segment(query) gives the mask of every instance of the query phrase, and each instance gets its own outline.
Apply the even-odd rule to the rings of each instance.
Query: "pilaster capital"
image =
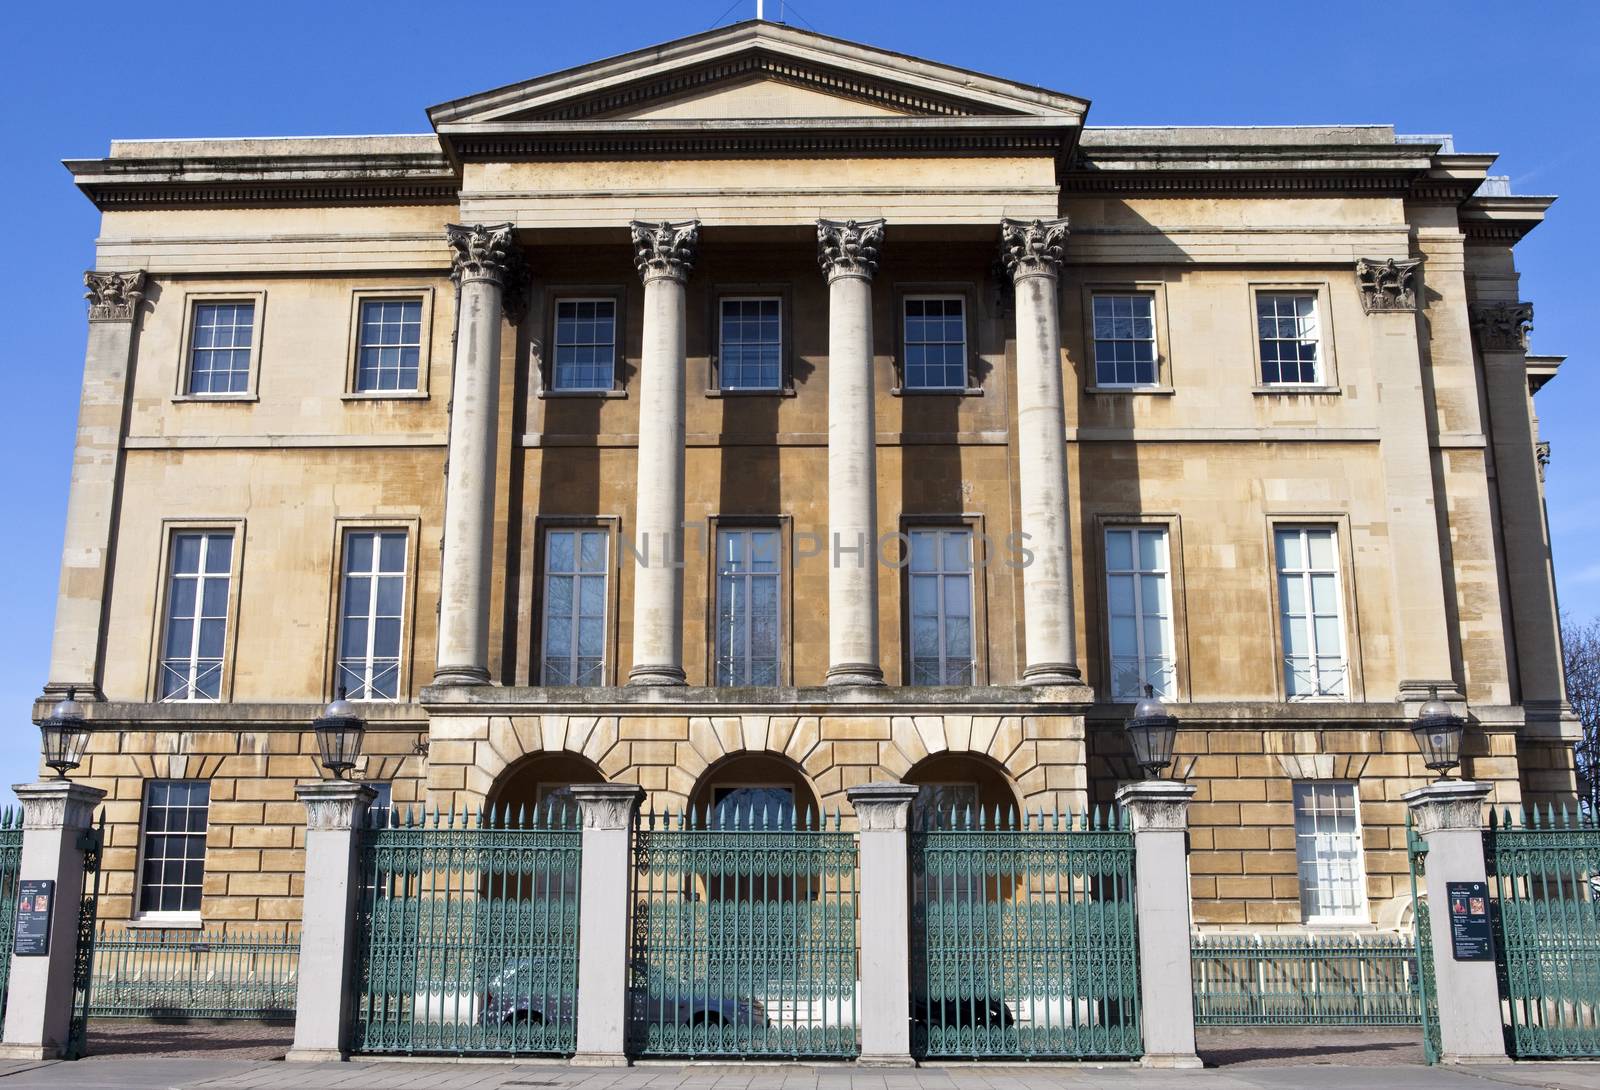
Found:
[[[1481,350],[1525,351],[1527,347],[1527,334],[1532,329],[1533,305],[1527,302],[1485,302],[1472,304],[1470,308],[1471,324]]]
[[[1551,443],[1547,441],[1538,441],[1535,445],[1535,453],[1538,473],[1541,483],[1545,480],[1546,471],[1551,458]]]
[[[893,782],[880,782],[860,785],[847,789],[846,794],[857,816],[859,827],[862,832],[903,832],[909,828],[910,808],[919,791],[916,785]]]
[[[1360,258],[1356,260],[1355,272],[1364,313],[1413,312],[1417,310],[1416,295],[1416,272],[1421,264],[1420,260],[1399,261],[1393,258],[1382,260]]]
[[[629,830],[646,793],[640,785],[617,783],[599,783],[595,784],[573,784],[570,789],[572,796],[579,805],[583,827],[606,831]]]
[[[635,263],[643,281],[665,278],[681,283],[686,281],[697,258],[699,220],[689,220],[676,223],[665,221],[659,223],[631,222],[630,228],[635,254]]]
[[[1491,784],[1462,780],[1437,782],[1402,795],[1412,814],[1415,831],[1420,835],[1444,831],[1477,831],[1483,828],[1485,803],[1491,790]]]
[[[1134,833],[1155,832],[1181,832],[1187,830],[1187,809],[1197,789],[1194,785],[1170,780],[1146,780],[1127,784],[1116,791],[1115,800],[1129,812]]]
[[[1063,249],[1069,230],[1068,219],[1063,217],[1058,219],[1029,221],[1004,218],[1001,222],[1001,259],[1005,270],[1014,281],[1031,276],[1057,276],[1063,257]]]
[[[88,318],[91,322],[104,321],[130,322],[135,318],[140,303],[143,299],[146,274],[143,270],[124,273],[105,273],[89,270],[84,273],[85,297],[89,302]]]
[[[307,813],[306,827],[308,831],[345,832],[352,831],[377,794],[372,788],[362,783],[343,780],[328,780],[297,784],[295,790],[296,795],[306,807]]]
[[[92,827],[94,809],[105,796],[106,791],[75,782],[59,779],[27,784],[14,785],[13,791],[22,804],[24,829],[78,831]]]
[[[838,277],[847,276],[870,280],[876,273],[886,222],[883,218],[867,220],[854,220],[838,221],[823,219],[817,220],[818,252],[819,265],[830,282]]]

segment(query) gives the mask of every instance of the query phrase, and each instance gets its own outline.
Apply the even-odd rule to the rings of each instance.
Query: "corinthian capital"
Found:
[[[1408,312],[1417,310],[1415,288],[1415,273],[1421,262],[1417,260],[1399,261],[1392,258],[1381,261],[1362,258],[1356,261],[1356,276],[1364,310],[1367,314],[1385,312]]]
[[[510,275],[520,268],[520,255],[514,240],[512,223],[494,225],[446,225],[447,240],[453,252],[452,279],[459,284],[473,280],[488,280],[502,286],[506,284]]]
[[[854,276],[870,280],[876,272],[885,228],[885,219],[834,221],[822,219],[817,220],[819,257],[819,264],[830,281],[837,276]]]
[[[1002,238],[1001,255],[1004,268],[1015,279],[1036,275],[1056,275],[1063,258],[1063,248],[1068,232],[1068,219],[1064,218],[1026,221],[1006,218],[1001,221]]]
[[[1471,308],[1471,321],[1481,349],[1488,350],[1527,351],[1527,333],[1532,329],[1533,305],[1526,302],[1494,302],[1473,304]]]
[[[143,295],[146,274],[142,271],[126,273],[101,273],[90,270],[84,273],[85,297],[89,302],[89,321],[132,321]]]
[[[631,236],[635,251],[635,263],[643,281],[666,277],[681,282],[686,280],[697,256],[699,220],[691,220],[675,223],[668,222],[652,223],[634,221],[630,224]]]

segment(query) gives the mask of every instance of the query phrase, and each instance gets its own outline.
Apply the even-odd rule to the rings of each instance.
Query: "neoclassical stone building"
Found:
[[[1505,803],[1571,797],[1573,776],[1532,396],[1561,360],[1529,355],[1513,250],[1552,199],[1509,195],[1485,156],[1385,127],[1093,128],[1083,99],[768,23],[748,22],[432,107],[427,136],[113,142],[109,156],[66,164],[103,216],[89,288],[89,340],[50,675],[36,712],[74,687],[98,726],[84,778],[109,792],[104,916],[178,925],[297,917],[303,834],[294,783],[320,775],[309,722],[342,690],[370,723],[360,774],[396,805],[530,805],[596,779],[642,783],[652,806],[848,808],[844,789],[876,779],[916,782],[936,804],[1076,809],[1105,804],[1133,769],[1121,725],[1146,684],[1182,719],[1175,774],[1196,783],[1191,864],[1196,921],[1217,927],[1394,926],[1408,913],[1403,793],[1427,778],[1406,725],[1433,688],[1470,719],[1466,770]]]

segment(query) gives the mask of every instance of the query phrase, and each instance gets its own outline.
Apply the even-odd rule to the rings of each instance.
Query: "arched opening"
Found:
[[[519,815],[538,815],[541,819],[576,816],[576,806],[571,797],[571,786],[575,784],[604,783],[607,779],[592,762],[575,753],[534,753],[508,767],[495,782],[486,801],[487,808],[496,815],[504,814],[513,820]]]
[[[818,804],[816,796],[802,770],[783,757],[767,754],[739,754],[724,759],[701,776],[689,800],[690,812],[703,826],[788,829],[809,823],[810,828],[818,828]]]
[[[963,826],[981,819],[992,826],[996,812],[1003,816],[1018,811],[1019,801],[1006,770],[987,756],[963,752],[947,752],[929,756],[918,763],[903,778],[903,782],[917,786],[919,791],[914,807],[915,824],[920,828]]]

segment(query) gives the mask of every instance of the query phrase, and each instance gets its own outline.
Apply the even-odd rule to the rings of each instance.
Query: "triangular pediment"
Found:
[[[445,103],[428,111],[440,131],[534,123],[730,121],[817,118],[863,119],[1004,118],[1052,119],[1071,125],[1079,124],[1088,104],[1082,99],[769,22],[751,21]]]

